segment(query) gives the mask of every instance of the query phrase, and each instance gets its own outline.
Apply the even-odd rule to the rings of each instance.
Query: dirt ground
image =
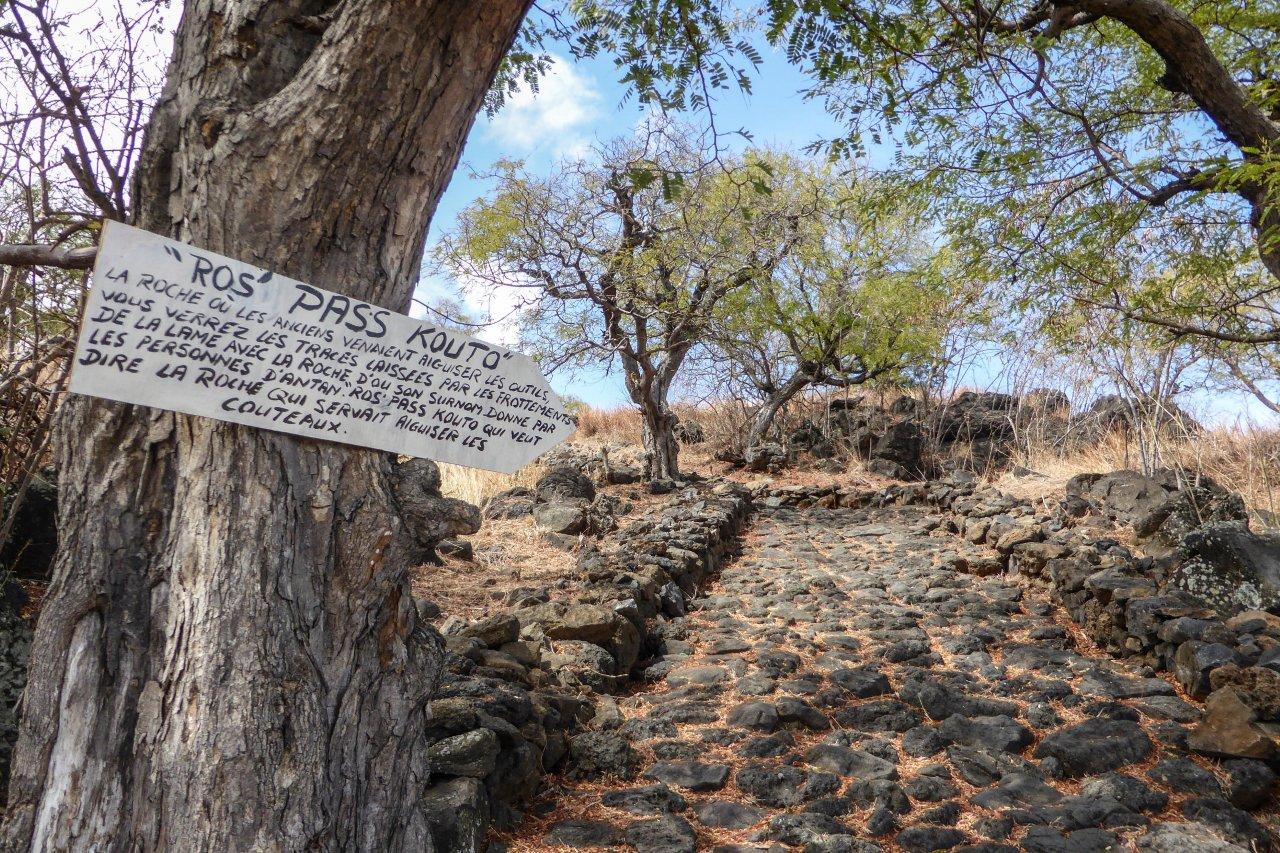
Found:
[[[443,558],[440,565],[425,564],[415,568],[411,577],[415,594],[438,604],[442,619],[454,616],[474,620],[501,606],[516,590],[545,587],[570,593],[582,583],[576,569],[578,546],[568,552],[539,533],[531,517],[512,519],[485,519],[480,532],[468,538],[475,552],[472,560]],[[739,469],[714,459],[707,448],[695,446],[683,448],[680,462],[684,471],[706,478],[724,478],[748,485],[811,486],[834,484],[863,489],[886,485],[888,481],[863,471],[858,463],[827,466],[818,463],[798,465],[776,475],[764,475]],[[446,472],[444,494],[481,504],[486,497],[515,485],[533,485],[542,471],[537,465],[510,477],[475,475],[465,472]],[[599,487],[600,492],[622,498],[632,509],[618,521],[623,526],[650,508],[665,502],[666,496],[649,494],[642,484]]]

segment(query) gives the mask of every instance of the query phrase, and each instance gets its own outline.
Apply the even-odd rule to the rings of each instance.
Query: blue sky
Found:
[[[619,73],[607,57],[578,63],[560,56],[535,95],[526,91],[516,94],[493,119],[481,115],[469,138],[459,167],[438,207],[429,236],[429,245],[454,222],[461,209],[489,189],[487,182],[471,177],[473,171],[484,173],[499,159],[521,159],[535,172],[547,171],[557,160],[586,154],[594,144],[630,133],[646,116],[634,99],[624,104],[625,89],[617,81]],[[721,132],[746,128],[753,140],[730,137],[729,147],[753,144],[798,150],[815,141],[839,135],[841,129],[818,102],[802,98],[807,79],[766,44],[758,45],[764,61],[753,77],[753,94],[724,91],[716,104],[716,121]],[[1213,394],[1192,392],[1184,403],[1203,421],[1229,424],[1242,418],[1273,425],[1278,419],[1247,394]],[[629,403],[620,376],[592,370],[550,377],[554,389],[598,407],[610,407]],[[998,387],[1002,363],[997,356],[975,366],[963,380],[969,385]],[[474,317],[507,315],[503,293],[492,293],[488,300],[473,295],[465,300]],[[426,275],[419,286],[416,296],[429,302],[443,293],[458,299],[443,282]],[[511,333],[492,328],[479,331],[479,336],[512,345]],[[887,166],[888,146],[870,149],[870,167]]]

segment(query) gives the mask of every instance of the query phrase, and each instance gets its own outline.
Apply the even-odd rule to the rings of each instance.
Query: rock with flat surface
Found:
[[[1211,694],[1206,702],[1204,717],[1187,738],[1187,744],[1193,750],[1210,755],[1234,758],[1251,758],[1266,761],[1273,760],[1277,754],[1277,744],[1267,733],[1256,725],[1257,713],[1239,697],[1234,688],[1224,687]]]
[[[1174,823],[1168,822],[1157,824],[1135,841],[1135,848],[1142,853],[1251,853],[1247,849],[1222,839],[1208,826],[1195,822]]]
[[[1179,549],[1184,558],[1170,582],[1205,600],[1223,613],[1232,614],[1254,610],[1270,610],[1280,607],[1280,534],[1257,534],[1249,532],[1237,523],[1207,525],[1191,532],[1183,539]]]
[[[652,765],[643,774],[646,778],[653,779],[669,785],[695,792],[712,791],[723,788],[729,776],[730,768],[724,764],[705,764],[697,762],[673,762],[661,761]]]
[[[494,770],[499,750],[497,735],[491,729],[482,728],[444,739],[432,745],[428,750],[428,757],[433,774],[482,778]]]
[[[1142,760],[1152,751],[1152,742],[1140,726],[1130,721],[1094,718],[1053,733],[1045,737],[1035,750],[1035,758],[1055,758],[1060,762],[1062,774],[1069,778],[1098,774],[1117,769]]]

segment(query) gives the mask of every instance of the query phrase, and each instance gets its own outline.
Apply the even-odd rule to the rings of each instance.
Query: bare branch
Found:
[[[97,247],[70,248],[56,245],[36,244],[0,244],[0,266],[39,266],[73,270],[88,270],[92,267],[97,255]]]

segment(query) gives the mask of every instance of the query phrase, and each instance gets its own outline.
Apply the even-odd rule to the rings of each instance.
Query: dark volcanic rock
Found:
[[[988,716],[969,718],[956,714],[946,719],[939,728],[940,734],[954,743],[998,749],[1005,752],[1019,752],[1033,742],[1032,732],[1008,716]]]
[[[806,754],[806,761],[809,765],[825,770],[862,780],[875,779],[897,779],[897,767],[890,762],[866,752],[828,744],[819,744],[810,749]]]
[[[1221,789],[1216,776],[1188,759],[1184,758],[1174,758],[1159,762],[1148,771],[1148,776],[1154,780],[1177,792],[1204,795],[1221,795]]]
[[[462,851],[479,851],[484,849],[486,832],[489,821],[489,801],[482,783],[476,779],[460,777],[447,780],[428,789],[422,796],[422,805],[428,821],[432,838],[437,850]]]
[[[1004,776],[997,787],[975,794],[972,798],[972,802],[984,808],[994,809],[1024,806],[1041,806],[1056,803],[1062,799],[1063,795],[1036,776],[1028,773],[1012,772]]]
[[[1110,773],[1097,778],[1088,780],[1081,786],[1081,793],[1088,796],[1106,797],[1117,801],[1131,811],[1152,813],[1163,811],[1168,803],[1168,796],[1161,792],[1155,790],[1134,777],[1121,773]]]
[[[802,790],[807,779],[805,772],[793,767],[762,764],[748,764],[736,773],[734,779],[738,788],[764,805],[779,808],[784,808],[798,804],[804,800]]]
[[[608,807],[619,809],[634,814],[648,815],[683,811],[687,806],[685,799],[662,783],[605,792],[602,796],[602,804]]]
[[[668,815],[651,820],[639,821],[625,829],[625,838],[628,844],[640,851],[652,851],[652,853],[693,853],[696,849],[696,833],[687,820],[678,816]]]
[[[538,504],[533,509],[534,520],[539,529],[552,533],[570,536],[580,534],[587,528],[587,514],[585,504],[567,501],[558,501]]]
[[[643,775],[647,778],[653,779],[695,792],[718,790],[724,786],[728,778],[730,768],[723,764],[704,764],[696,762],[656,762]]]
[[[544,501],[553,502],[567,499],[591,501],[596,497],[596,490],[589,477],[573,467],[563,466],[551,469],[537,480],[535,491],[538,498]]]
[[[1101,829],[1087,828],[1065,833],[1051,826],[1033,826],[1028,829],[1021,842],[1021,849],[1027,853],[1109,853],[1118,849],[1120,841],[1115,834]]]
[[[549,844],[578,848],[605,847],[616,846],[621,840],[621,833],[614,827],[604,822],[585,820],[566,820],[553,825],[543,838]]]
[[[488,519],[506,519],[523,517],[531,514],[535,505],[536,497],[532,490],[521,487],[516,487],[496,494],[489,498],[484,505],[483,516]]]
[[[1053,733],[1044,738],[1035,750],[1035,756],[1042,759],[1052,757],[1060,762],[1062,775],[1071,778],[1107,772],[1144,759],[1152,749],[1152,742],[1139,726],[1131,721],[1094,718]]]
[[[1245,809],[1254,809],[1264,804],[1277,793],[1277,774],[1260,761],[1245,759],[1237,759],[1224,762],[1223,769],[1228,773],[1227,794],[1228,800],[1235,806]]]
[[[765,837],[793,845],[820,843],[830,836],[847,837],[848,830],[840,823],[828,815],[807,812],[798,814],[785,814],[772,818]]]
[[[574,778],[595,779],[606,777],[629,778],[634,774],[639,759],[629,741],[615,732],[603,731],[588,731],[573,737],[570,743],[570,773]]]
[[[708,827],[734,830],[746,828],[758,822],[766,814],[763,810],[743,804],[730,801],[717,801],[709,801],[698,809],[697,814],[699,822]]]
[[[829,680],[857,698],[869,698],[891,694],[892,688],[888,679],[884,674],[874,670],[855,668],[833,670],[828,676]]]
[[[950,850],[967,842],[970,838],[962,831],[951,827],[929,826],[914,826],[903,830],[899,833],[896,840],[901,847],[909,853],[929,853],[933,851]]]
[[[1207,601],[1223,613],[1231,614],[1252,610],[1269,610],[1280,606],[1280,535],[1263,535],[1251,533],[1236,524],[1227,523],[1207,526],[1189,533],[1183,540],[1179,550],[1185,558],[1170,582]]]
[[[730,725],[768,733],[773,731],[779,724],[779,715],[774,706],[768,703],[759,701],[750,701],[737,706],[730,711],[726,718],[726,722]]]
[[[1219,797],[1201,797],[1185,801],[1181,807],[1182,814],[1189,820],[1205,824],[1214,828],[1232,842],[1261,851],[1272,851],[1276,849],[1276,839],[1269,831],[1247,813]]]
[[[923,471],[922,455],[924,444],[924,433],[920,426],[911,420],[904,420],[889,426],[882,434],[871,450],[870,458],[889,461],[899,466],[910,476],[920,476]]]

